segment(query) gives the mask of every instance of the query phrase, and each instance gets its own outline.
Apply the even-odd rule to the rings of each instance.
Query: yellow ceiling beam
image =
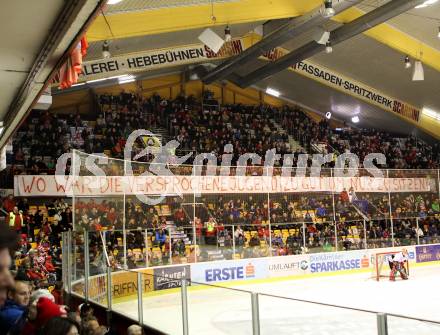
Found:
[[[96,41],[117,38],[126,38],[136,36],[148,35],[220,25],[234,24],[292,17],[296,17],[312,10],[322,4],[322,0],[243,0],[238,2],[220,3],[214,4],[214,14],[216,21],[211,20],[212,6],[207,5],[167,8],[139,12],[115,14],[105,16],[111,28],[111,32],[103,16],[99,16],[88,30],[87,35],[89,41]],[[386,23],[370,29],[363,34],[375,40],[415,59],[419,59],[424,63],[440,72],[440,51]],[[336,16],[333,20],[343,23],[349,22],[363,15],[364,11],[353,7]]]
[[[87,37],[90,42],[111,39],[116,39],[155,34],[213,26],[218,25],[235,24],[286,18],[300,16],[323,4],[323,0],[242,0],[237,2],[214,3],[213,12],[210,4],[205,5],[167,8],[137,12],[106,15],[111,32],[102,14],[98,17],[88,30]],[[217,20],[211,20],[212,12]]]
[[[440,51],[386,23],[379,25],[364,32],[365,35],[404,54],[406,54],[415,59],[419,59],[425,64],[440,72]],[[334,20],[343,23],[349,22],[363,15],[363,11],[354,7],[345,11],[334,18]]]

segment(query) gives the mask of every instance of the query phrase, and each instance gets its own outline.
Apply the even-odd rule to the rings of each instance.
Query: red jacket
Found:
[[[340,200],[344,202],[348,202],[349,200],[349,196],[347,191],[342,191],[340,195]]]
[[[16,204],[15,200],[13,199],[6,198],[3,202],[3,208],[8,212],[12,212]]]

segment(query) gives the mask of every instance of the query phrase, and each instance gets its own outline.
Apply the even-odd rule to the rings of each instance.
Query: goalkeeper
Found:
[[[398,254],[392,255],[392,260],[389,260],[389,265],[391,270],[390,275],[390,281],[395,281],[395,277],[397,272],[399,272],[401,277],[404,281],[408,279],[408,274],[407,267],[405,267],[405,262],[407,265],[408,261],[408,253],[407,249],[403,249],[402,252],[396,253]]]

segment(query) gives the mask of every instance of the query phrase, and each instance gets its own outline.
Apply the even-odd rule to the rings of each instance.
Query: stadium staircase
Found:
[[[273,119],[270,119],[270,120],[279,133],[288,135],[288,141],[291,152],[296,152],[297,150],[301,152],[305,152],[303,147],[301,146],[299,142],[295,140],[293,136],[289,135],[283,127]]]
[[[171,239],[173,240],[177,240],[181,239],[184,241],[185,245],[189,245],[192,244],[192,240],[190,240],[190,239],[184,231],[185,230],[178,229],[175,224],[174,221],[166,221],[166,228],[168,231]]]
[[[188,236],[183,229],[178,229],[173,221],[166,221],[166,229],[168,230],[171,240],[175,241],[176,240],[182,239],[186,245],[193,245],[193,241]],[[225,257],[221,249],[220,249],[215,245],[206,245],[199,242],[200,250],[206,252],[207,258],[211,261],[220,260],[224,260]]]
[[[165,145],[170,139],[170,137],[167,129],[162,127],[152,127],[148,130],[151,132],[159,137],[160,137],[162,145]]]
[[[366,221],[369,222],[370,220],[368,216],[356,205],[353,203],[352,202],[351,206],[355,211],[356,212]]]
[[[305,152],[304,148],[299,144],[299,142],[294,139],[293,136],[289,135],[288,136],[290,148],[292,152],[296,152],[298,150],[300,152]]]

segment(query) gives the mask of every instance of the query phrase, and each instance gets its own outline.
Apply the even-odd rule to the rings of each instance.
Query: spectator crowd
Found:
[[[63,153],[76,149],[89,153],[105,153],[111,157],[122,158],[126,139],[134,129],[164,129],[168,135],[161,140],[175,139],[180,143],[180,152],[191,151],[198,153],[213,153],[220,157],[226,144],[231,144],[234,150],[232,164],[236,163],[239,155],[246,152],[254,152],[263,156],[268,149],[275,149],[280,154],[293,153],[293,154],[322,152],[339,154],[349,152],[357,154],[362,162],[365,155],[375,152],[386,154],[387,162],[382,168],[403,169],[431,169],[439,167],[440,153],[439,143],[431,145],[418,138],[399,135],[373,129],[360,129],[344,126],[332,128],[329,121],[324,118],[317,122],[304,111],[296,107],[285,106],[278,108],[262,105],[257,106],[233,105],[213,105],[205,106],[192,97],[178,97],[171,101],[154,94],[148,98],[129,93],[123,92],[118,96],[102,95],[98,97],[99,109],[85,120],[83,115],[77,114],[62,115],[46,111],[39,114],[34,111],[20,128],[13,142],[14,154],[9,159],[12,173],[17,174],[25,172],[29,174],[53,173],[57,158]],[[138,142],[132,156],[140,152],[145,143]],[[291,149],[289,136],[301,145]],[[323,150],[318,150],[317,143]]]
[[[313,252],[389,247],[393,238],[395,245],[439,243],[440,204],[438,191],[411,194],[399,193],[355,193],[353,189],[344,190],[339,194],[318,193],[304,194],[275,194],[268,197],[250,194],[203,195],[193,207],[190,201],[171,196],[158,206],[147,205],[130,196],[125,201],[112,199],[83,199],[75,202],[74,210],[65,199],[41,200],[31,204],[26,198],[6,197],[0,200],[5,222],[0,224],[0,334],[111,334],[113,330],[100,324],[89,304],[82,305],[77,311],[71,311],[64,305],[61,266],[62,233],[72,230],[89,232],[90,275],[103,273],[107,265],[117,269],[225,259],[288,255]],[[362,159],[369,152],[382,152],[388,158],[385,168],[408,169],[430,169],[439,167],[439,144],[433,146],[413,137],[404,137],[379,131],[347,128],[333,129],[327,120],[315,121],[299,108],[237,105],[219,106],[214,102],[208,107],[198,103],[193,97],[179,97],[171,102],[156,95],[146,98],[124,92],[117,96],[103,95],[98,98],[100,108],[93,119],[87,121],[80,114],[63,116],[47,112],[32,114],[19,130],[13,144],[15,153],[9,159],[9,174],[27,173],[31,174],[52,173],[58,156],[75,148],[88,153],[103,152],[112,157],[121,158],[127,138],[134,129],[163,128],[170,138],[179,140],[181,152],[214,153],[220,158],[227,143],[233,146],[233,165],[242,153],[255,152],[264,157],[266,150],[275,148],[278,154],[294,153],[297,160],[298,154],[315,151],[318,143],[325,153],[354,152]],[[74,234],[78,248],[77,271],[84,269],[83,234]],[[120,174],[120,166],[106,166],[106,172]],[[145,143],[136,142],[134,155],[140,152]],[[261,168],[248,168],[248,174],[260,174]],[[297,149],[291,149],[292,138],[301,145]],[[141,333],[133,326],[128,334]]]
[[[93,313],[93,309],[90,304],[84,304],[71,311],[64,301],[62,276],[61,233],[72,229],[72,219],[71,206],[66,203],[64,199],[57,199],[47,202],[43,205],[30,205],[26,198],[16,198],[9,196],[2,200],[0,208],[8,213],[4,222],[0,222],[0,335],[11,335],[15,334],[32,335],[71,335],[82,334],[93,335],[116,334],[112,327],[103,325]],[[138,335],[142,334],[141,328],[135,326],[128,329],[127,334]]]

